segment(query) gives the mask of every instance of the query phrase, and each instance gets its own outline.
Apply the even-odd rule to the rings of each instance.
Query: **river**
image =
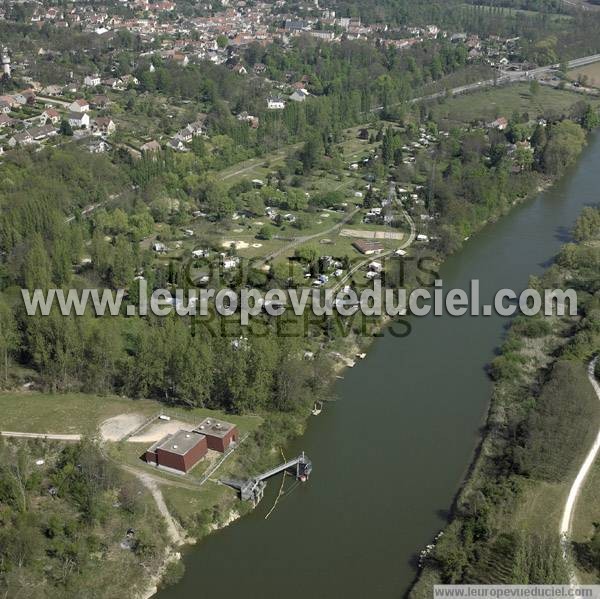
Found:
[[[264,519],[279,489],[279,479],[271,480],[263,502],[252,513],[185,552],[186,575],[179,583],[157,594],[160,599],[190,599],[205,595],[254,599],[345,598],[401,598],[416,576],[415,556],[446,523],[446,516],[478,442],[490,398],[491,384],[484,371],[502,339],[508,320],[500,317],[437,317],[411,318],[412,333],[403,339],[387,334],[373,343],[366,359],[347,371],[337,385],[339,401],[326,405],[322,415],[311,420],[307,433],[286,450],[289,456],[305,450],[314,463],[312,479],[282,498],[269,519]],[[519,206],[499,222],[489,226],[466,243],[464,249],[447,260],[441,271],[445,289],[460,288],[467,290],[470,279],[480,278],[482,302],[489,302],[497,290],[507,287],[518,291],[526,287],[529,275],[541,273],[551,262],[583,207],[597,202],[600,185],[600,134],[594,134],[576,166],[556,186]]]

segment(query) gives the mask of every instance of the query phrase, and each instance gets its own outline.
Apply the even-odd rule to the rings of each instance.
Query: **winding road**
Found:
[[[586,478],[600,450],[600,430],[582,465],[571,487],[564,509],[560,525],[559,531],[563,548],[563,555],[567,561],[570,551],[570,542],[572,531],[573,519],[577,501]],[[598,360],[598,355],[588,364],[588,378],[597,396],[600,401],[600,385],[595,377],[595,367]],[[571,580],[571,584],[578,584],[577,577],[573,571]]]

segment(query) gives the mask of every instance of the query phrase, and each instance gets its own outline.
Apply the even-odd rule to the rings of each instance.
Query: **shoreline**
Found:
[[[387,326],[392,322],[393,318],[387,315],[383,315],[371,335],[360,337],[353,333],[351,338],[350,347],[340,353],[341,357],[335,363],[332,370],[332,383],[343,374],[346,369],[351,367],[348,362],[356,362],[357,353],[367,353],[376,339],[383,334]],[[540,176],[540,180],[533,191],[513,201],[506,210],[497,216],[487,218],[474,228],[469,237],[481,232],[489,225],[496,223],[502,218],[512,212],[513,208],[523,204],[554,186],[562,177],[554,177]],[[180,545],[167,547],[165,561],[159,572],[153,578],[145,594],[140,595],[137,599],[150,599],[159,592],[161,579],[170,563],[183,559],[183,555],[176,548],[196,545],[201,539],[189,539]],[[486,438],[483,433],[474,448],[472,458],[465,468],[465,475],[460,483],[450,507],[450,515],[454,510],[457,502],[475,467],[482,444]],[[215,523],[209,526],[207,536],[227,526],[242,516],[237,510],[231,510],[230,516],[224,524],[219,526]],[[467,240],[463,240],[459,248],[454,252],[445,255],[435,254],[435,268],[441,268],[448,257],[461,251]],[[420,579],[423,570],[419,570],[409,588],[409,594]],[[303,430],[296,438],[303,435],[310,421],[310,412],[303,422]],[[490,400],[487,413],[483,422],[486,422],[491,404]],[[358,344],[360,338],[368,340],[362,344]],[[446,526],[452,521],[450,517]],[[236,517],[231,517],[234,512]]]

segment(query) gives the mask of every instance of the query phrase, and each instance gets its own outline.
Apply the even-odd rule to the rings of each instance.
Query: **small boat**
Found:
[[[356,356],[357,357],[360,359],[365,359],[367,354],[365,353],[357,353]]]
[[[315,402],[312,411],[311,409],[311,414],[314,416],[321,414],[323,408],[323,404],[321,401],[316,401],[318,402]]]

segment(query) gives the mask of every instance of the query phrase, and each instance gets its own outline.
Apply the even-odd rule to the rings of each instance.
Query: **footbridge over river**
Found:
[[[267,479],[282,472],[293,472],[296,479],[300,481],[305,482],[309,477],[312,470],[312,461],[302,452],[299,456],[251,478],[245,481],[232,479],[221,479],[220,482],[238,490],[240,494],[241,499],[245,501],[252,501],[255,506],[262,499]]]

